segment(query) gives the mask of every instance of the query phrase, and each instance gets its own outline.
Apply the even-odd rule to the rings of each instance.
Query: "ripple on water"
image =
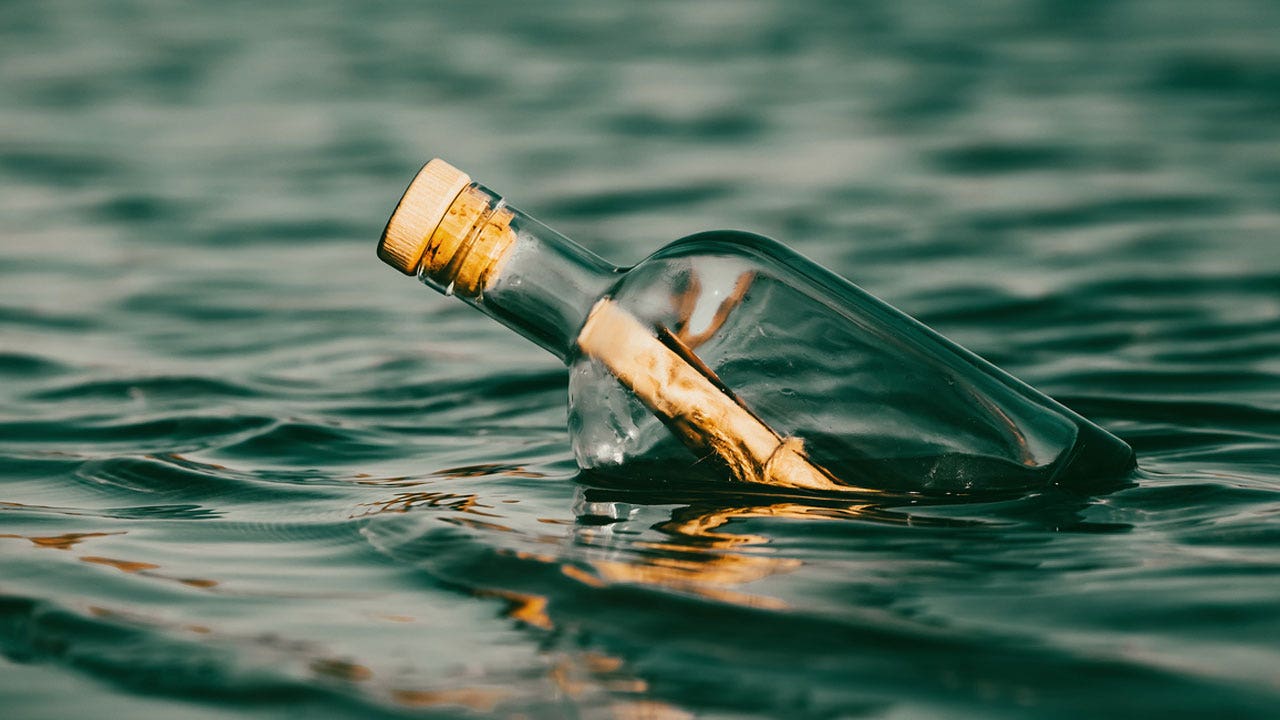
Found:
[[[220,415],[212,416],[181,414],[171,415],[163,414],[158,417],[129,415],[123,420],[113,415],[0,422],[0,434],[4,434],[9,444],[16,447],[57,447],[65,451],[90,453],[113,448],[121,448],[181,452],[212,446],[274,424],[274,418],[251,415]]]
[[[281,3],[144,3],[0,2],[0,639],[0,715],[163,717],[697,717],[1272,717],[1279,702],[1276,605],[1280,334],[1280,165],[1274,1],[1033,3],[955,9],[951,3],[572,3],[562,12],[523,2],[480,13],[473,4],[347,1],[304,15]],[[626,262],[688,233],[733,225],[784,240],[1134,442],[1141,457],[1130,484],[1094,496],[836,497],[709,487],[662,469],[609,479],[577,473],[565,432],[565,372],[507,331],[381,267],[370,249],[406,179],[430,155],[443,154],[603,256]]]
[[[344,466],[400,456],[402,444],[367,430],[330,423],[323,424],[297,421],[277,422],[235,442],[221,446],[215,453],[216,457],[234,458],[289,467],[325,467]]]
[[[1235,706],[1263,707],[1266,693],[1246,693],[1218,679],[1161,670],[1120,654],[1079,654],[1070,647],[1027,642],[1018,635],[989,631],[980,641],[961,628],[904,612],[913,594],[926,592],[946,554],[923,564],[909,547],[879,542],[880,551],[910,559],[885,580],[900,586],[896,591],[856,592],[847,588],[842,602],[819,603],[802,595],[774,598],[737,589],[745,579],[778,578],[803,569],[772,554],[698,550],[693,545],[660,553],[652,544],[619,536],[599,547],[601,552],[556,550],[542,543],[521,549],[512,544],[510,530],[486,539],[486,527],[405,522],[369,524],[365,535],[380,549],[482,599],[501,599],[504,615],[536,632],[589,637],[591,648],[640,661],[650,681],[677,688],[694,676],[714,687],[752,676],[751,691],[716,701],[716,706],[744,711],[760,705],[787,707],[791,689],[816,683],[829,688],[820,698],[806,698],[806,707],[818,713],[848,712],[869,696],[889,698],[903,691],[953,704],[955,686],[1001,677],[992,691],[1016,707],[1015,695],[1045,687],[1045,677],[1064,674],[1088,680],[1096,691],[1137,693],[1145,704],[1173,711],[1185,706],[1162,695],[1161,688],[1171,681],[1195,688],[1193,705],[1200,713],[1227,699]],[[956,588],[989,585],[992,572],[1004,577],[1036,572],[1035,553],[1022,562],[984,562],[981,546],[963,550],[952,544],[955,561],[977,561],[955,581]],[[1089,706],[1089,695],[1064,691],[1052,703],[1065,714]],[[774,521],[763,521],[756,529],[775,539],[790,534]],[[985,538],[993,548],[1009,538],[993,531]],[[884,568],[873,563],[857,569],[864,574],[884,574]],[[1002,703],[989,695],[974,703],[999,707]],[[721,660],[728,651],[735,659],[730,669]],[[722,668],[727,677],[717,679],[710,668]],[[797,538],[786,549],[809,547]],[[803,578],[793,581],[800,590],[809,585]],[[660,645],[649,641],[657,633],[665,638]],[[853,547],[827,557],[849,556]],[[577,542],[593,542],[584,534]]]
[[[118,378],[86,380],[34,392],[28,396],[30,400],[51,402],[66,401],[140,400],[144,398],[151,403],[178,400],[188,402],[224,398],[240,398],[253,397],[258,394],[254,389],[223,379],[195,376],[159,376],[153,377]]]
[[[150,616],[92,604],[80,611],[30,597],[0,594],[0,622],[7,631],[0,633],[0,647],[10,659],[23,663],[47,663],[53,660],[133,692],[183,699],[198,697],[217,703],[241,703],[248,697],[262,698],[271,706],[294,712],[320,713],[325,716],[359,718],[384,716],[388,711],[314,679],[316,674],[306,670],[316,662],[342,662],[326,658],[322,647],[292,646],[268,635],[241,637],[210,636],[210,629],[200,625],[169,625]]]
[[[0,376],[30,378],[60,374],[67,369],[64,365],[49,358],[38,355],[15,352],[0,352]]]
[[[259,501],[284,503],[291,499],[300,500],[328,497],[329,493],[320,487],[298,483],[263,482],[246,473],[234,471],[224,466],[199,462],[173,454],[162,456],[130,457],[112,457],[87,461],[76,471],[76,480],[112,497],[167,498],[184,498],[194,500],[216,500],[230,504]]]

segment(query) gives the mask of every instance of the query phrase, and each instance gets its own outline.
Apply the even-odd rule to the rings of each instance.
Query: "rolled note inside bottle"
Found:
[[[599,361],[694,453],[714,453],[736,480],[781,486],[820,490],[835,490],[843,487],[805,456],[801,439],[781,437],[751,412],[672,334],[647,327],[607,297],[596,304],[578,338],[579,348],[588,356]]]

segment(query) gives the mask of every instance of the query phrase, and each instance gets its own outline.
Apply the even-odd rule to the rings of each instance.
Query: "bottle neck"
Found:
[[[570,356],[578,334],[594,304],[618,278],[622,270],[521,211],[507,205],[501,197],[478,184],[470,184],[457,196],[430,240],[417,271],[422,282],[447,295],[458,297],[566,361]]]

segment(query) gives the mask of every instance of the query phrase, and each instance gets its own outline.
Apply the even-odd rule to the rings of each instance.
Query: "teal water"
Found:
[[[0,710],[3,718],[303,717],[1270,717],[1280,703],[1280,9],[1274,2],[702,3],[308,3],[290,11],[271,3],[68,2],[11,0],[0,5]],[[1131,486],[1085,499],[1051,495],[884,507],[593,482],[576,474],[565,430],[565,373],[552,358],[461,304],[439,297],[379,264],[372,251],[383,222],[419,162],[439,153],[601,255],[625,263],[691,231],[735,226],[779,238],[1121,435],[1140,453]]]

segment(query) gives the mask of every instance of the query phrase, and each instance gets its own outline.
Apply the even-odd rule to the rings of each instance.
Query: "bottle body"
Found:
[[[648,326],[670,330],[754,414],[783,437],[803,438],[806,455],[843,484],[886,491],[951,493],[1036,490],[1055,484],[1082,487],[1127,471],[1133,464],[1132,449],[1095,425],[848,282],[769,239],[739,232],[710,232],[676,241],[630,270],[608,291],[609,297]],[[674,467],[709,478],[721,473],[717,466],[695,457],[598,359],[579,352],[570,357],[570,428],[579,465],[600,472],[637,472],[641,466],[667,473]]]
[[[651,482],[680,478],[765,484],[810,490],[945,494],[1036,491],[1054,485],[1084,489],[1112,480],[1133,467],[1133,451],[1119,439],[827,270],[769,239],[734,231],[704,233],[673,242],[630,269],[617,268],[516,209],[445,164],[443,172],[432,161],[410,187],[388,226],[378,253],[391,264],[447,294],[453,294],[552,352],[569,366],[569,427],[576,460],[585,471]]]

